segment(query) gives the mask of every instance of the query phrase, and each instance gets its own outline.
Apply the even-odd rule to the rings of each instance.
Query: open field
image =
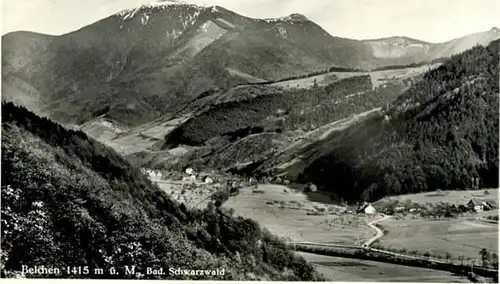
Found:
[[[380,282],[437,282],[470,283],[467,278],[447,272],[429,269],[404,266],[380,262],[334,257],[301,252],[299,254],[316,267],[317,271],[321,273],[331,281]]]
[[[339,80],[348,78],[356,76],[362,76],[368,74],[365,72],[330,72],[328,73],[322,74],[310,77],[288,80],[280,82],[273,83],[270,85],[285,88],[308,88],[312,87],[315,83],[319,86],[325,86]]]
[[[398,79],[400,80],[410,78],[424,73],[428,71],[437,68],[442,64],[437,64],[430,64],[417,67],[413,67],[401,69],[397,69],[385,70],[374,71],[369,73],[371,77],[373,86],[376,87],[380,86],[382,84],[386,83],[390,80],[394,79]]]
[[[334,205],[327,205],[310,201],[304,193],[296,192],[286,186],[265,184],[259,185],[257,189],[251,188],[245,188],[241,190],[239,195],[230,197],[223,206],[234,209],[237,215],[253,219],[276,235],[298,241],[345,244],[352,245],[356,243],[358,234],[361,242],[373,237],[374,233],[366,224],[367,220],[361,215],[344,214],[340,213],[344,208]],[[323,208],[327,212],[339,212],[334,215],[308,215],[307,212],[316,208]]]
[[[473,218],[459,218],[461,219],[439,220],[385,220],[379,223],[389,232],[379,240],[383,248],[387,247],[400,249],[404,248],[408,251],[418,251],[422,253],[429,251],[434,255],[439,255],[444,257],[445,253],[449,253],[454,259],[461,255],[466,257],[479,258],[479,252],[483,247],[491,251],[498,251],[498,225],[478,221]]]
[[[413,77],[424,73],[429,70],[437,68],[440,64],[431,64],[417,67],[412,67],[401,69],[383,70],[368,72],[340,72],[336,71],[309,77],[289,80],[288,80],[271,84],[274,86],[278,86],[284,88],[311,88],[315,83],[319,86],[324,86],[332,83],[338,80],[356,76],[370,75],[372,83],[374,88],[389,82],[389,81],[394,79],[401,80]]]
[[[246,80],[251,83],[256,83],[267,82],[264,79],[255,77],[251,75],[240,71],[235,69],[230,68],[226,68],[227,71],[233,76],[238,76]]]
[[[464,191],[454,190],[449,190],[443,191],[439,193],[435,192],[427,192],[414,194],[410,194],[387,197],[375,202],[375,204],[387,201],[393,200],[397,200],[403,202],[407,200],[410,200],[415,203],[424,204],[428,203],[435,204],[440,203],[440,202],[458,205],[462,204],[466,204],[473,198],[482,201],[494,201],[495,204],[498,204],[498,189],[479,189],[481,190],[468,190]],[[487,190],[489,194],[486,195],[483,193]]]
[[[98,120],[93,121],[82,126],[80,129],[93,138],[111,147],[116,151],[123,155],[127,155],[143,151],[150,148],[159,141],[162,141],[166,135],[172,131],[177,126],[189,118],[191,114],[186,114],[185,116],[165,121],[161,119],[147,123],[132,129],[123,130],[110,123],[104,123]]]

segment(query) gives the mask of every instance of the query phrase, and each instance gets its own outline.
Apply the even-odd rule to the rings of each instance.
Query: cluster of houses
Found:
[[[141,172],[144,174],[145,174],[151,179],[161,179],[163,178],[163,174],[158,170],[153,170],[149,169],[141,168]]]
[[[448,207],[449,211],[453,213],[470,212],[480,212],[495,209],[494,205],[487,201],[480,201],[473,198],[466,204],[461,204],[457,206],[453,204]],[[346,213],[351,213],[371,215],[376,215],[377,211],[370,203],[364,202],[363,204],[357,207],[350,207],[346,208]],[[391,213],[400,213],[405,212],[414,213],[422,210],[420,208],[407,208],[403,206],[394,207]]]
[[[255,185],[259,183],[268,183],[288,185],[291,182],[285,177],[262,177],[259,179],[256,177],[251,177],[245,181],[235,178],[227,180],[227,185],[232,189]],[[183,183],[187,183],[200,182],[207,184],[212,184],[221,180],[209,176],[200,174],[190,166],[183,171],[179,177],[173,179],[180,179]],[[141,168],[141,172],[149,177],[150,179],[155,180],[168,179],[170,175],[162,173],[160,170],[154,170],[145,168]],[[307,184],[304,190],[314,192],[318,188],[313,184]]]
[[[210,177],[208,175],[202,176],[198,173],[192,168],[191,169],[190,167],[185,169],[185,176],[183,176],[182,181],[185,182],[194,182],[198,180],[200,180],[204,183],[206,184],[210,184],[214,183],[214,180]]]
[[[196,172],[193,168],[186,168],[182,176],[182,181],[185,182],[194,182],[200,179],[203,183],[210,184],[211,184],[215,181],[212,178],[206,175],[202,176]],[[162,179],[166,178],[163,173],[159,170],[155,170],[143,168],[141,168],[141,172],[149,177],[150,179],[155,180]]]
[[[467,204],[467,209],[468,207],[469,211],[473,211],[478,212],[487,211],[491,210],[495,208],[494,205],[487,201],[479,201],[473,198]]]
[[[487,201],[480,201],[474,198],[472,198],[468,203],[464,204],[460,204],[457,206],[454,204],[450,205],[448,208],[450,212],[456,214],[456,213],[475,212],[490,211],[488,210],[496,209],[494,205]]]

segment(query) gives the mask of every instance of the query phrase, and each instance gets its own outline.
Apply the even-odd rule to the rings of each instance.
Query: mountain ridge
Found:
[[[44,112],[61,123],[81,124],[94,118],[94,112],[100,113],[105,109],[110,118],[133,127],[177,111],[206,92],[222,92],[235,85],[256,81],[273,81],[327,69],[333,66],[352,68],[371,69],[382,66],[405,65],[449,55],[479,41],[483,43],[496,36],[479,36],[436,49],[429,46],[413,46],[416,40],[407,48],[332,36],[320,26],[298,13],[274,19],[254,19],[243,16],[218,6],[201,6],[175,2],[169,4],[161,3],[124,10],[75,31],[59,36],[46,37],[38,34],[34,37],[29,33],[10,33],[3,36],[2,55],[2,72],[5,77],[14,78],[39,94],[36,98]],[[7,90],[9,97],[29,97],[29,93],[12,85]],[[26,42],[40,42],[29,48],[18,49]]]

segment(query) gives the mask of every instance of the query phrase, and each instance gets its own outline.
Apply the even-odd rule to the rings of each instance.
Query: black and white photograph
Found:
[[[2,0],[1,75],[1,112],[0,279],[173,280],[327,282],[498,283],[499,215],[499,110],[500,0],[155,0]]]

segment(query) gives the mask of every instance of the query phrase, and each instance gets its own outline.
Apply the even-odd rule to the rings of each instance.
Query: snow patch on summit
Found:
[[[278,26],[277,29],[278,30],[278,34],[282,37],[286,39],[287,37],[287,31],[284,27]]]
[[[175,9],[181,7],[186,7],[193,8],[196,10],[191,17],[195,17],[195,18],[199,15],[201,11],[211,9],[212,12],[217,12],[218,10],[216,6],[212,5],[195,4],[191,4],[186,2],[178,1],[160,1],[151,3],[144,4],[136,8],[126,9],[115,14],[119,17],[124,21],[134,18],[138,13],[143,11],[149,17],[149,13],[152,9],[163,11],[167,11],[171,9]],[[144,22],[144,20],[141,19],[141,22]],[[147,23],[147,19],[145,20]]]
[[[141,18],[141,21],[142,25],[147,25],[149,19],[149,15],[145,13]]]
[[[293,24],[295,22],[306,22],[310,20],[305,16],[301,14],[295,13],[284,17],[275,18],[263,19],[265,22],[270,23],[285,22],[289,22]]]

